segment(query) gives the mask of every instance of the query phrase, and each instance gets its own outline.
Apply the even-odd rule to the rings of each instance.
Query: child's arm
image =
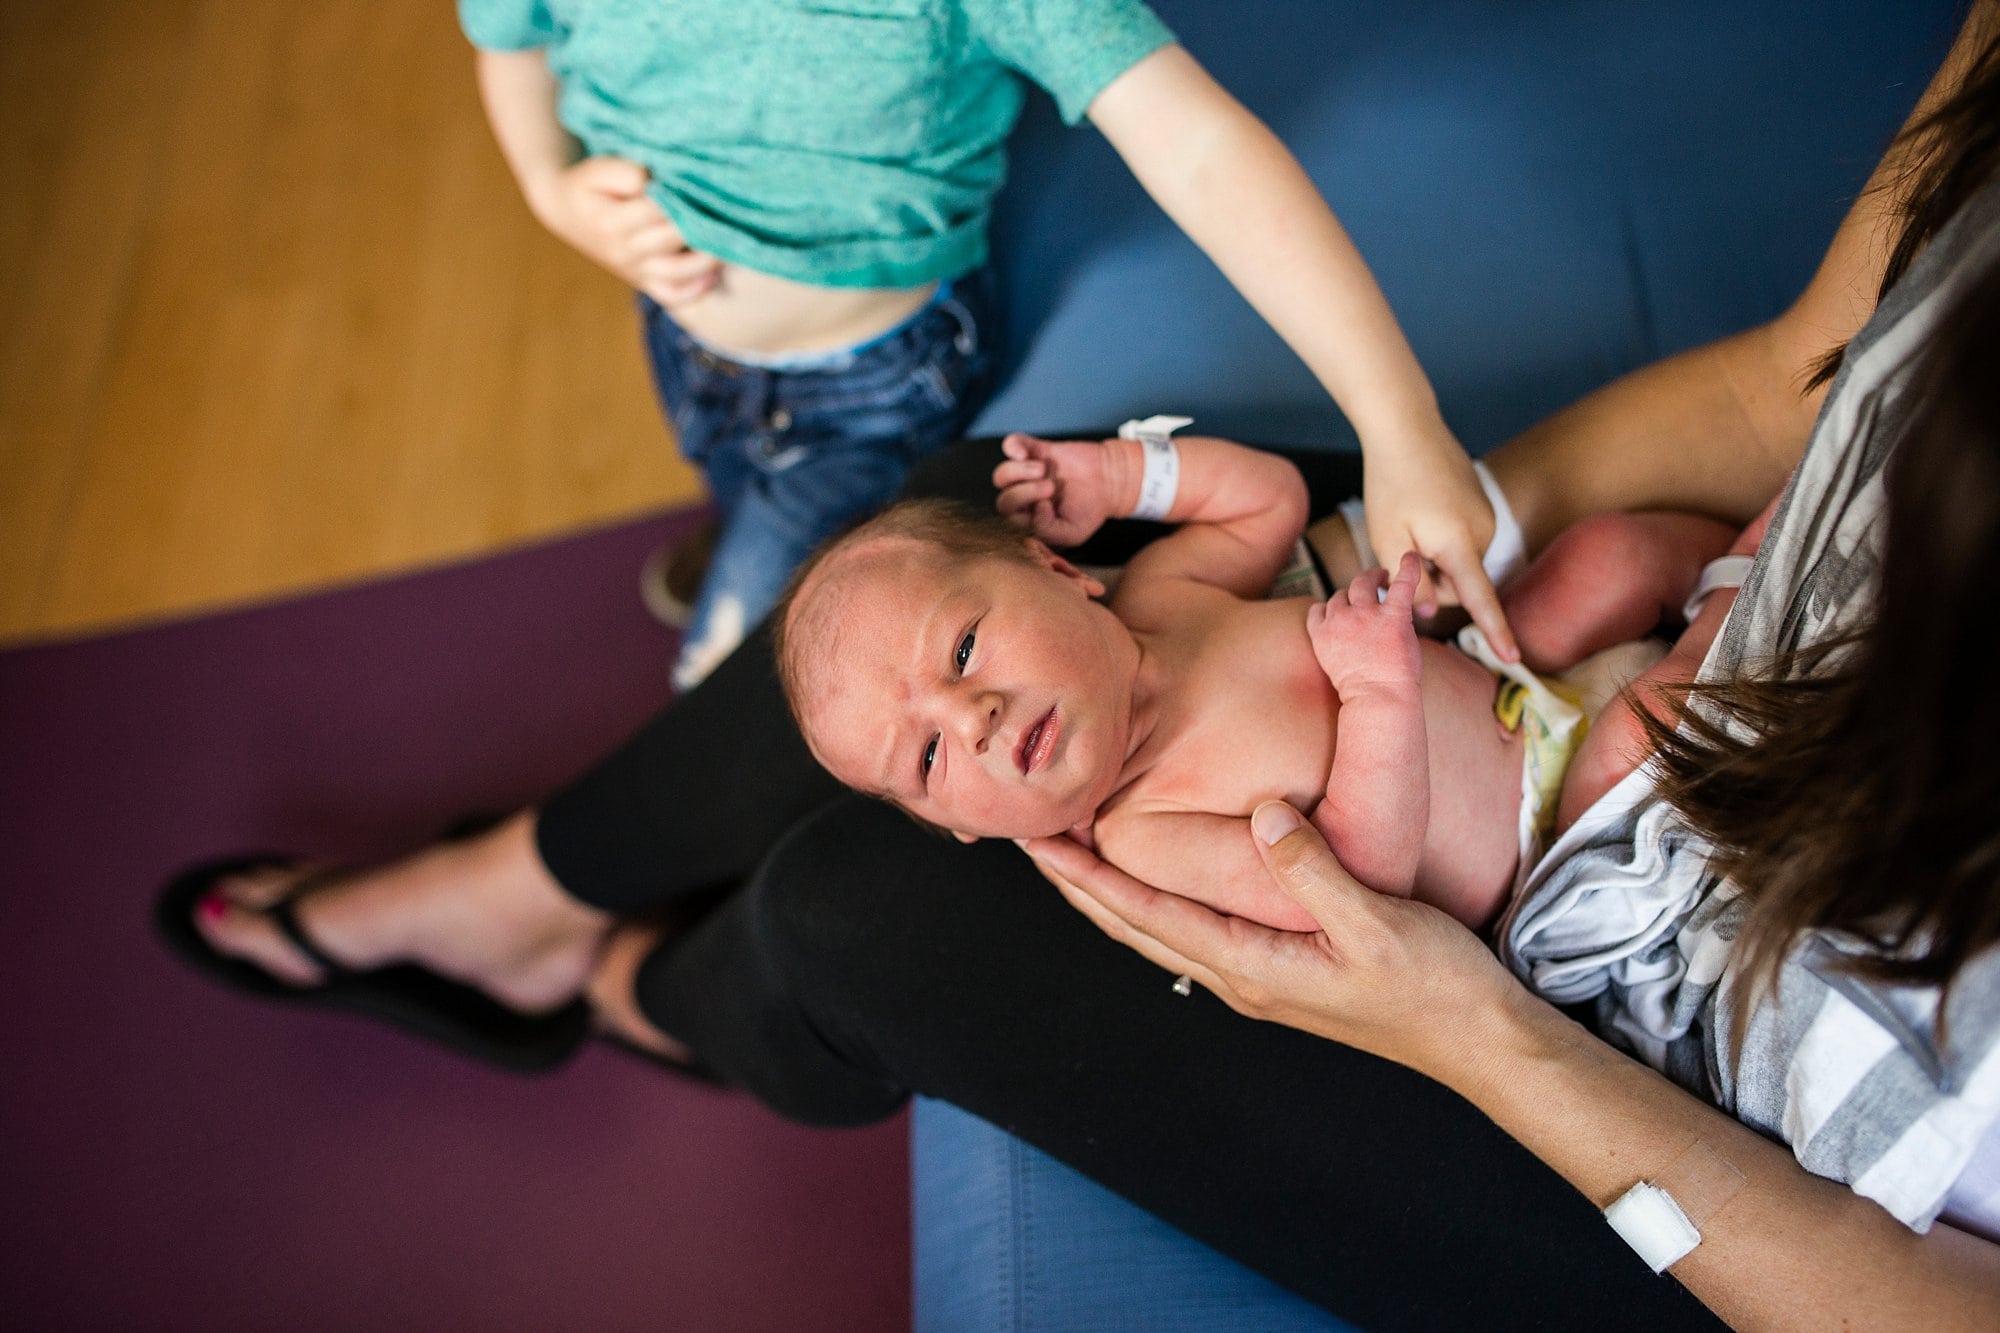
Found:
[[[1304,527],[1309,498],[1297,469],[1284,458],[1218,439],[1189,436],[1172,441],[1178,456],[1178,485],[1164,521],[1183,526],[1140,552],[1127,567],[1126,583],[1164,577],[1188,579],[1248,598],[1263,597],[1286,563]],[[993,473],[998,511],[1055,546],[1072,546],[1092,536],[1107,518],[1130,516],[1140,500],[1144,470],[1144,446],[1137,440],[1113,439],[1097,442],[1051,442],[1015,433],[1002,442],[1006,459]]]
[[[1412,551],[1405,554],[1384,599],[1377,596],[1389,576],[1380,568],[1358,576],[1352,584],[1309,612],[1307,625],[1316,655],[1340,699],[1334,754],[1324,798],[1310,815],[1341,862],[1359,881],[1378,891],[1406,897],[1412,893],[1429,820],[1430,777],[1421,688],[1421,657],[1411,617],[1419,564]]]
[[[1413,547],[1435,564],[1501,654],[1512,652],[1503,613],[1479,561],[1493,530],[1493,518],[1465,454],[1442,420],[1434,394],[1369,269],[1309,178],[1281,142],[1176,45],[1145,58],[1110,84],[1091,105],[1088,113],[1162,209],[1204,250],[1250,303],[1303,359],[1354,424],[1364,450],[1369,523],[1373,545],[1386,563]]]
[[[721,263],[712,256],[689,249],[676,226],[645,193],[649,175],[639,164],[616,157],[583,158],[581,145],[560,125],[556,110],[559,87],[540,49],[506,51],[480,49],[476,57],[477,80],[488,118],[504,157],[535,217],[560,239],[668,309],[698,299],[716,284]]]

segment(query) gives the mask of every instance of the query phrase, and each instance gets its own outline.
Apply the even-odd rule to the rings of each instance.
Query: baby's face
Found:
[[[1087,821],[1115,789],[1131,745],[1133,691],[1139,664],[1139,649],[1121,622],[1091,597],[1097,585],[1042,548],[1032,563],[997,557],[961,558],[903,539],[828,576],[813,596],[838,598],[830,629],[805,650],[800,695],[807,739],[830,772],[854,788],[885,796],[918,817],[968,837],[1052,835]]]

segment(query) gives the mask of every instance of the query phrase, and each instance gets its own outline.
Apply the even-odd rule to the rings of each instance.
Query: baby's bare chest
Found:
[[[1249,604],[1218,621],[1193,645],[1177,674],[1169,720],[1173,737],[1128,795],[1146,808],[1178,808],[1228,815],[1246,815],[1261,801],[1279,796],[1309,809],[1321,797],[1332,760],[1338,700],[1314,654],[1304,626],[1304,602]]]

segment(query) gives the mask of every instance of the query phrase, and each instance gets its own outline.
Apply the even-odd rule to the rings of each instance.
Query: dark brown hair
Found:
[[[1887,533],[1876,615],[1845,639],[1783,656],[1747,678],[1674,689],[1664,722],[1638,709],[1658,753],[1662,794],[1720,849],[1713,868],[1744,886],[1752,906],[1735,945],[1748,985],[1737,1011],[1738,1039],[1753,997],[1770,987],[1786,954],[1807,931],[1839,929],[1866,940],[1874,952],[1845,964],[1856,974],[1885,981],[1947,987],[1968,959],[2000,940],[2000,691],[1993,688],[1988,619],[2000,580],[2000,265],[1990,262],[1961,293],[1914,359],[1903,391],[1914,405],[1886,473]],[[1953,211],[1995,174],[2000,125],[2000,39],[1979,54],[1964,89],[1908,133],[1924,141],[1926,195],[1911,198],[1891,272],[1900,272]]]

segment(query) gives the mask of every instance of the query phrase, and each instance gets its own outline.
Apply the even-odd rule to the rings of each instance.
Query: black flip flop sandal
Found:
[[[493,1066],[520,1073],[546,1072],[569,1060],[590,1034],[589,1011],[581,999],[545,1015],[527,1015],[508,1008],[475,988],[411,963],[355,970],[331,958],[302,928],[294,908],[300,894],[338,871],[307,875],[268,913],[291,942],[326,972],[322,985],[292,987],[251,963],[217,952],[193,925],[196,907],[222,877],[252,869],[297,865],[292,858],[266,854],[212,860],[186,869],[170,881],[155,904],[155,925],[168,948],[195,970],[232,989],[261,998],[345,1012],[386,1023]]]

